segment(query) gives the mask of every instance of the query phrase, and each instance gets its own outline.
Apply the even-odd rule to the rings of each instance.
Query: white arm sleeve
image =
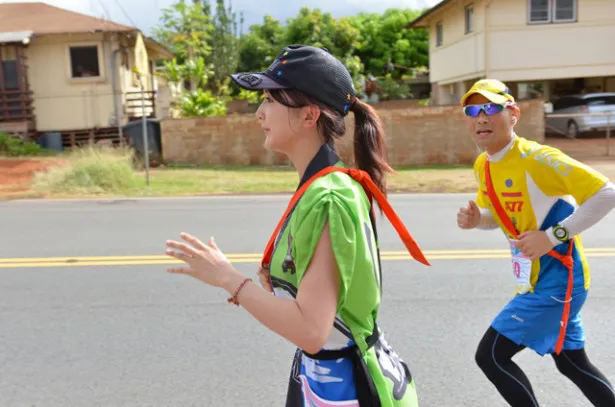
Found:
[[[479,207],[481,216],[479,225],[476,227],[479,229],[495,229],[499,227],[499,226],[493,215],[492,215],[490,210],[482,208],[480,208]]]
[[[595,224],[607,215],[615,206],[615,186],[612,182],[608,182],[595,194],[588,199],[572,214],[560,223],[564,227],[568,229],[570,238],[583,232]],[[547,233],[552,243],[555,245],[562,243],[553,236],[552,228],[548,228]]]

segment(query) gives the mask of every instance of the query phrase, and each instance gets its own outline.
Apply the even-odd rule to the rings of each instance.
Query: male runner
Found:
[[[510,406],[538,406],[538,402],[527,377],[511,357],[527,347],[542,355],[551,354],[559,371],[575,383],[592,404],[598,406],[615,406],[615,395],[611,383],[589,360],[585,351],[585,337],[580,313],[590,286],[590,271],[579,234],[600,221],[615,205],[615,186],[603,175],[552,147],[535,142],[516,135],[514,128],[520,117],[520,110],[506,85],[497,80],[484,79],[476,82],[461,100],[468,128],[474,140],[484,151],[475,161],[474,170],[479,186],[476,200],[459,210],[457,220],[459,228],[500,228],[510,243],[513,273],[516,283],[516,294],[493,321],[479,344],[476,354],[476,363]]]

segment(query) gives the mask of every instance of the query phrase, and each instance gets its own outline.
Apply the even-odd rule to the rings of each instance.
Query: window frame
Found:
[[[96,82],[105,81],[106,76],[105,63],[103,56],[103,46],[102,42],[92,41],[90,42],[80,42],[68,43],[65,48],[66,60],[66,73],[68,81],[73,83],[92,82]],[[71,49],[79,47],[96,47],[98,64],[98,76],[78,77],[73,76]]]
[[[557,13],[557,4],[559,0],[550,0],[552,3],[552,10],[551,14],[553,23],[568,23],[575,22],[577,21],[578,13],[578,0],[572,0],[572,4],[573,14],[571,19],[559,19],[556,17]]]
[[[551,24],[574,23],[578,21],[578,0],[573,0],[573,15],[571,19],[560,19],[556,18],[558,5],[558,0],[547,0],[547,20],[534,21],[531,19],[532,11],[532,0],[527,0],[527,24],[532,25]]]
[[[469,34],[473,32],[474,22],[474,5],[475,4],[471,3],[464,7],[464,34]]]
[[[443,45],[443,35],[444,37],[443,28],[443,21],[441,20],[435,24],[436,38],[436,47],[439,47]]]

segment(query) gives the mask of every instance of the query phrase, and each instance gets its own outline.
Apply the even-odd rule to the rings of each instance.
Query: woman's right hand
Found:
[[[261,267],[260,267],[258,272],[257,273],[261,286],[267,291],[271,293],[273,293],[273,289],[271,285],[269,276],[269,271]]]

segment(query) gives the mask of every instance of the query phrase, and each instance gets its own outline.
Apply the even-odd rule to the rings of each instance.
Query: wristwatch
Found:
[[[553,236],[559,241],[563,242],[567,242],[569,239],[569,231],[564,227],[558,224],[554,226],[552,230],[553,232]]]

